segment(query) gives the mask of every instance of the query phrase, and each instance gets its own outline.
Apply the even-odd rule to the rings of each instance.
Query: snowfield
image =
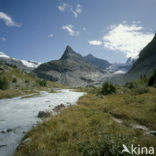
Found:
[[[18,98],[4,99],[0,100],[0,156],[12,156],[23,137],[25,132],[27,132],[33,126],[37,124],[35,123],[42,121],[42,120],[37,117],[39,111],[44,111],[51,110],[56,106],[62,104],[66,106],[70,105],[71,104],[76,104],[76,103],[79,98],[80,97],[84,95],[86,93],[79,92],[75,92],[71,90],[67,89],[63,89],[56,93],[41,92],[40,96],[39,96],[28,98],[16,97]]]

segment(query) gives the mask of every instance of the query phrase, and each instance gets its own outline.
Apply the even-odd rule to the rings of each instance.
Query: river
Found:
[[[63,89],[61,90],[60,90],[56,93],[50,93],[43,91],[41,92],[39,96],[38,96],[27,98],[18,97],[9,99],[4,99],[0,100],[0,156],[12,156],[14,153],[17,147],[20,143],[26,132],[32,128],[33,125],[34,127],[37,123],[42,121],[41,119],[37,117],[39,111],[44,111],[51,110],[56,106],[62,104],[66,106],[70,104],[76,104],[76,103],[79,98],[80,97],[84,95],[84,93],[80,92],[75,92],[71,90],[67,89]]]

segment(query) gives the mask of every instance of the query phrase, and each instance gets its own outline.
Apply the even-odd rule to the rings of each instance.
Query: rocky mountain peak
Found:
[[[73,59],[79,59],[77,58],[82,59],[82,56],[74,51],[68,44],[60,60]]]

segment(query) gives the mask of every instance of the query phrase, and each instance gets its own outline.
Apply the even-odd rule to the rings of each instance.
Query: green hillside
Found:
[[[47,81],[34,77],[34,76],[27,73],[19,69],[15,66],[11,65],[7,65],[0,62],[0,98],[8,98],[21,95],[30,94],[35,93],[35,94],[39,93],[40,90],[47,90],[48,88],[52,88],[61,87],[63,86],[56,83]]]

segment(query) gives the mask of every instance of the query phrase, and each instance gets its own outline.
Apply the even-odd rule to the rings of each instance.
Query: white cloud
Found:
[[[0,12],[0,19],[4,21],[7,26],[14,26],[19,27],[22,26],[18,24],[12,20],[12,18],[5,13],[4,12]]]
[[[63,3],[58,6],[59,11],[64,12],[66,8],[70,7],[67,5],[69,4]]]
[[[91,45],[99,46],[102,45],[102,41],[98,40],[91,40],[93,41],[89,41],[87,42]]]
[[[109,49],[112,50],[116,51],[120,51],[124,53],[125,53],[126,57],[132,57],[132,58],[136,57],[139,53],[152,39],[154,35],[155,34],[141,32],[141,30],[144,28],[136,24],[141,22],[136,22],[135,24],[129,25],[124,22],[124,23],[117,25],[111,25],[110,28],[109,32],[103,37],[103,41],[104,47]]]
[[[58,6],[59,11],[64,12],[67,10],[73,13],[74,17],[77,18],[80,13],[81,15],[82,10],[82,6],[79,4],[78,3],[76,7],[74,10],[73,6],[70,5],[66,3],[63,3]]]
[[[81,15],[82,9],[82,8],[80,4],[77,4],[75,11],[71,6],[71,11],[73,14],[76,19],[80,13]]]
[[[79,31],[74,30],[75,26],[74,28],[74,25],[65,25],[61,27],[63,28],[62,29],[68,32],[70,36],[75,36],[75,37],[79,35]]]
[[[0,39],[4,42],[7,40],[5,39],[7,38],[3,37]]]
[[[87,31],[87,28],[85,27],[82,28],[83,31]]]
[[[49,38],[53,38],[55,36],[53,34],[49,34],[48,37]]]

